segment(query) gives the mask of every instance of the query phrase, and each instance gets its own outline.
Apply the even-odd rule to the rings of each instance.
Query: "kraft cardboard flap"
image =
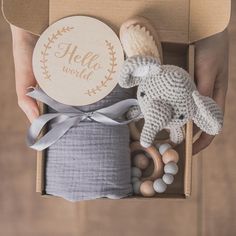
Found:
[[[49,23],[69,15],[87,15],[96,17],[104,21],[117,30],[124,20],[132,16],[137,15],[145,16],[155,23],[160,35],[161,41],[167,42],[190,43],[212,35],[222,31],[227,27],[230,18],[231,0],[171,0],[167,1],[155,0],[138,0],[134,1],[120,0],[99,0],[47,0],[3,0],[3,11],[6,19],[11,23],[27,30],[35,34],[39,34],[47,27]]]
[[[189,24],[190,22],[189,29],[189,42],[194,42],[207,37],[223,31],[228,25],[230,20],[231,10],[231,0],[190,0],[190,15]]]
[[[2,8],[3,14],[6,20],[10,23],[26,30],[34,34],[38,35],[46,29],[48,25],[49,19],[49,1],[47,0],[39,0],[41,1],[35,0],[2,0]]]

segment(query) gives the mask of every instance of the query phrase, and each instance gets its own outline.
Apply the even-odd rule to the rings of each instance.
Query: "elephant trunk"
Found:
[[[142,130],[140,141],[142,146],[144,147],[148,147],[152,145],[158,132],[164,129],[168,124],[171,120],[172,114],[172,107],[168,104],[164,103],[164,102],[159,100],[155,100],[149,105],[144,113],[145,122],[144,126]]]

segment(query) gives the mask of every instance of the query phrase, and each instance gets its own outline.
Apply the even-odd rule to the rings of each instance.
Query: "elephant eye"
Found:
[[[142,97],[144,97],[146,95],[145,92],[141,92],[140,95]]]
[[[183,120],[185,117],[182,113],[179,117],[180,120]]]

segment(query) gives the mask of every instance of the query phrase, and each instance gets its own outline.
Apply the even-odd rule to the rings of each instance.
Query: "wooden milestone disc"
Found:
[[[55,100],[66,105],[81,106],[91,104],[100,100],[106,96],[114,89],[117,84],[117,76],[124,60],[124,55],[122,47],[118,37],[112,29],[104,23],[94,18],[85,16],[72,16],[60,20],[54,23],[47,28],[40,37],[35,47],[33,55],[33,70],[37,81],[42,90],[49,96]]]

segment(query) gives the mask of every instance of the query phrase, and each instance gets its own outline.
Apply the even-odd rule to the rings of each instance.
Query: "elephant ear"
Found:
[[[149,73],[151,68],[155,67],[158,68],[160,67],[159,59],[153,57],[147,56],[143,56],[137,55],[139,56],[134,56],[127,59],[124,63],[121,69],[118,79],[119,85],[124,88],[130,88],[139,85],[141,81],[147,77]]]
[[[152,145],[156,137],[157,133],[165,128],[171,120],[172,118],[172,108],[169,104],[163,103],[165,102],[155,100],[149,107],[148,106],[144,115],[145,122],[141,133],[140,142],[142,146],[146,148]]]
[[[196,105],[196,110],[194,115],[193,118],[194,123],[203,131],[211,135],[215,135],[219,133],[221,131],[223,124],[223,113],[222,111],[215,101],[209,97],[204,96],[200,95],[198,91],[196,89],[192,94],[193,99]]]

